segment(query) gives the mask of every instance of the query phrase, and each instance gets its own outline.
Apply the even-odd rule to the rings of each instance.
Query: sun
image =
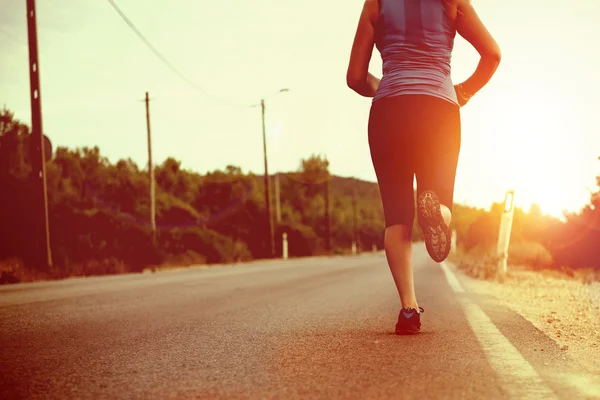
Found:
[[[580,158],[585,146],[583,135],[574,134],[573,119],[562,105],[554,101],[552,96],[546,97],[544,91],[532,91],[518,95],[508,90],[500,96],[496,93],[493,101],[487,101],[486,107],[480,107],[477,111],[481,117],[495,123],[487,130],[485,139],[480,139],[482,147],[487,147],[486,167],[492,170],[499,189],[515,191],[515,204],[526,211],[535,203],[539,205],[543,213],[559,218],[563,217],[564,211],[576,211],[589,201],[589,192],[586,188],[593,173],[588,178],[582,171]]]
[[[518,185],[520,189],[515,189],[515,205],[527,212],[528,212],[533,204],[537,204],[540,208],[543,214],[551,216],[564,221],[564,214],[570,212],[577,212],[584,206],[589,198],[579,193],[572,194],[567,191],[554,191],[545,186],[529,184]]]

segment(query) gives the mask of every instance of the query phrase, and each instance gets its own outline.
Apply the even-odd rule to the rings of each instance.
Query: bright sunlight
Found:
[[[574,112],[561,104],[543,88],[533,88],[519,95],[509,87],[500,93],[501,85],[497,85],[498,91],[480,103],[465,107],[463,122],[468,126],[471,112],[479,114],[482,120],[493,121],[493,123],[478,126],[473,131],[482,132],[476,139],[476,151],[490,170],[490,181],[489,189],[499,193],[514,188],[516,205],[526,210],[534,203],[538,204],[544,213],[561,218],[565,210],[576,211],[589,201],[589,191],[585,188],[591,188],[593,183],[580,167],[581,148],[585,148],[584,137],[572,134],[574,127]],[[465,142],[465,149],[473,145]]]

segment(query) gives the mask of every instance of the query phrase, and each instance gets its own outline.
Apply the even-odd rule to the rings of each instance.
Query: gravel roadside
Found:
[[[470,276],[466,281],[469,290],[493,295],[505,306],[515,311],[556,342],[590,373],[600,375],[600,314],[600,282],[585,283],[578,279],[552,272],[538,272],[523,270],[510,270],[503,284],[493,279],[475,279],[472,268],[465,269],[460,267],[461,262],[457,259],[454,263],[461,271]]]

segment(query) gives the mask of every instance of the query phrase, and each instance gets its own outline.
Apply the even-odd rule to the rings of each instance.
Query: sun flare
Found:
[[[562,217],[564,211],[576,211],[589,201],[589,186],[594,177],[585,175],[580,169],[578,161],[585,146],[580,137],[572,134],[580,127],[574,126],[568,109],[558,103],[550,96],[545,96],[543,90],[529,92],[516,101],[519,97],[507,90],[502,96],[496,96],[496,100],[488,102],[482,111],[488,115],[490,121],[497,121],[486,133],[486,138],[477,139],[489,149],[481,161],[493,165],[495,185],[500,190],[515,190],[515,204],[527,211],[532,204],[538,204],[544,213],[557,217]]]

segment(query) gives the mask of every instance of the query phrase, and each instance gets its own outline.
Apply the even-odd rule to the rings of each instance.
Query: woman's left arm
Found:
[[[378,0],[365,0],[359,21],[353,44],[346,78],[347,84],[350,88],[362,96],[367,97],[374,97],[378,88],[380,80],[367,71],[368,69],[372,54],[375,42],[375,29],[379,16],[379,9]]]

